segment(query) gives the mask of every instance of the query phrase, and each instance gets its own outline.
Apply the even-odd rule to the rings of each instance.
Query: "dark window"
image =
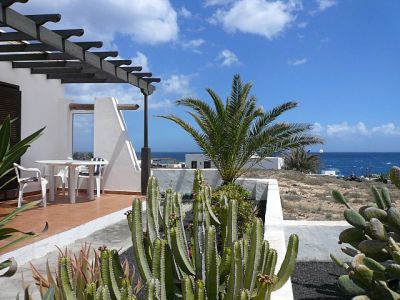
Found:
[[[211,168],[211,161],[204,161],[204,168],[206,169]]]
[[[191,161],[191,168],[193,169],[197,169],[197,161]]]
[[[10,135],[11,147],[20,141],[21,127],[21,93],[18,86],[13,85],[6,83],[0,82],[0,123],[2,123],[8,115],[11,119],[15,119],[11,126],[11,137]],[[17,180],[13,180],[13,181],[6,185],[0,192],[0,200],[12,198],[16,197],[18,185]],[[0,187],[4,183],[8,181],[16,174],[12,171],[1,179],[0,180]]]

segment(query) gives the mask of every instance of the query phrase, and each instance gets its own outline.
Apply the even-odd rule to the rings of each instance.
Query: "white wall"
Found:
[[[332,253],[341,258],[348,260],[348,256],[343,254],[338,243],[338,238],[341,231],[350,226],[345,221],[327,221],[283,220],[283,213],[280,196],[278,183],[275,179],[276,185],[270,184],[268,192],[265,220],[265,239],[269,240],[278,237],[283,237],[287,240],[291,234],[296,233],[299,237],[299,246],[298,261],[331,261],[329,255]]]
[[[279,170],[283,168],[284,164],[284,159],[281,157],[266,157],[261,160],[261,161],[254,165],[254,158],[250,159],[250,161],[244,165],[246,166],[244,167],[252,167],[252,169],[260,169],[275,170]]]
[[[0,62],[0,81],[20,86],[21,96],[21,138],[25,137],[44,126],[46,126],[44,133],[41,137],[32,144],[32,146],[22,158],[21,164],[27,167],[43,167],[34,163],[35,160],[46,159],[61,159],[71,155],[72,152],[71,139],[72,132],[69,109],[69,101],[65,99],[64,92],[64,88],[59,80],[47,80],[46,75],[31,74],[29,69],[13,69],[11,62]],[[34,190],[39,189],[39,187],[33,187],[29,190]],[[27,187],[26,191],[29,191]]]
[[[245,168],[260,169],[265,169],[278,170],[283,168],[284,164],[284,159],[281,157],[265,157],[259,163],[253,164],[256,158],[252,158],[245,164]],[[197,169],[204,169],[204,161],[209,161],[209,158],[205,154],[201,154],[197,153],[198,154],[185,154],[185,161],[186,169],[191,169],[191,161],[197,161]],[[215,168],[215,166],[211,161],[211,168]]]
[[[126,125],[122,114],[117,108],[117,99],[110,97],[96,97],[95,101],[94,120],[94,156],[104,158],[109,161],[109,165],[106,169],[104,180],[104,186],[106,190],[136,192],[140,192],[141,188],[141,176],[139,163],[128,133]]]

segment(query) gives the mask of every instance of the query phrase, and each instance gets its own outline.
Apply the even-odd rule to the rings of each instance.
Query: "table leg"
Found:
[[[55,184],[55,180],[54,176],[55,172],[55,166],[53,165],[49,165],[49,197],[51,202],[54,202],[55,200],[55,188],[56,190]]]
[[[76,184],[75,180],[75,166],[71,165],[69,165],[68,168],[69,173],[68,174],[68,191],[70,202],[70,203],[74,203],[76,202],[75,195]]]
[[[94,188],[93,184],[94,180],[94,165],[89,165],[88,168],[89,172],[88,185],[88,194],[89,200],[94,200],[94,194],[93,192]]]

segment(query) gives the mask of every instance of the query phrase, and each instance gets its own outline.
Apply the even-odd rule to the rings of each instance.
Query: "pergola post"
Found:
[[[150,175],[151,155],[151,148],[148,147],[148,96],[146,92],[142,89],[141,91],[144,97],[144,141],[143,146],[141,150],[141,194],[143,195],[147,195],[147,193],[148,179]]]

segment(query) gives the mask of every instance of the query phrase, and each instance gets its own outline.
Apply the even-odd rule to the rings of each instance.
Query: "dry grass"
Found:
[[[336,189],[343,193],[350,202],[354,208],[358,208],[372,201],[371,186],[381,187],[385,186],[389,188],[392,200],[400,206],[400,190],[396,189],[393,184],[386,184],[375,182],[358,182],[346,181],[332,177],[310,176],[296,171],[280,170],[276,171],[272,170],[265,170],[261,171],[252,171],[245,175],[246,177],[259,178],[277,178],[279,186],[282,204],[285,219],[292,220],[343,220],[343,206],[335,202],[331,195],[332,190]]]

